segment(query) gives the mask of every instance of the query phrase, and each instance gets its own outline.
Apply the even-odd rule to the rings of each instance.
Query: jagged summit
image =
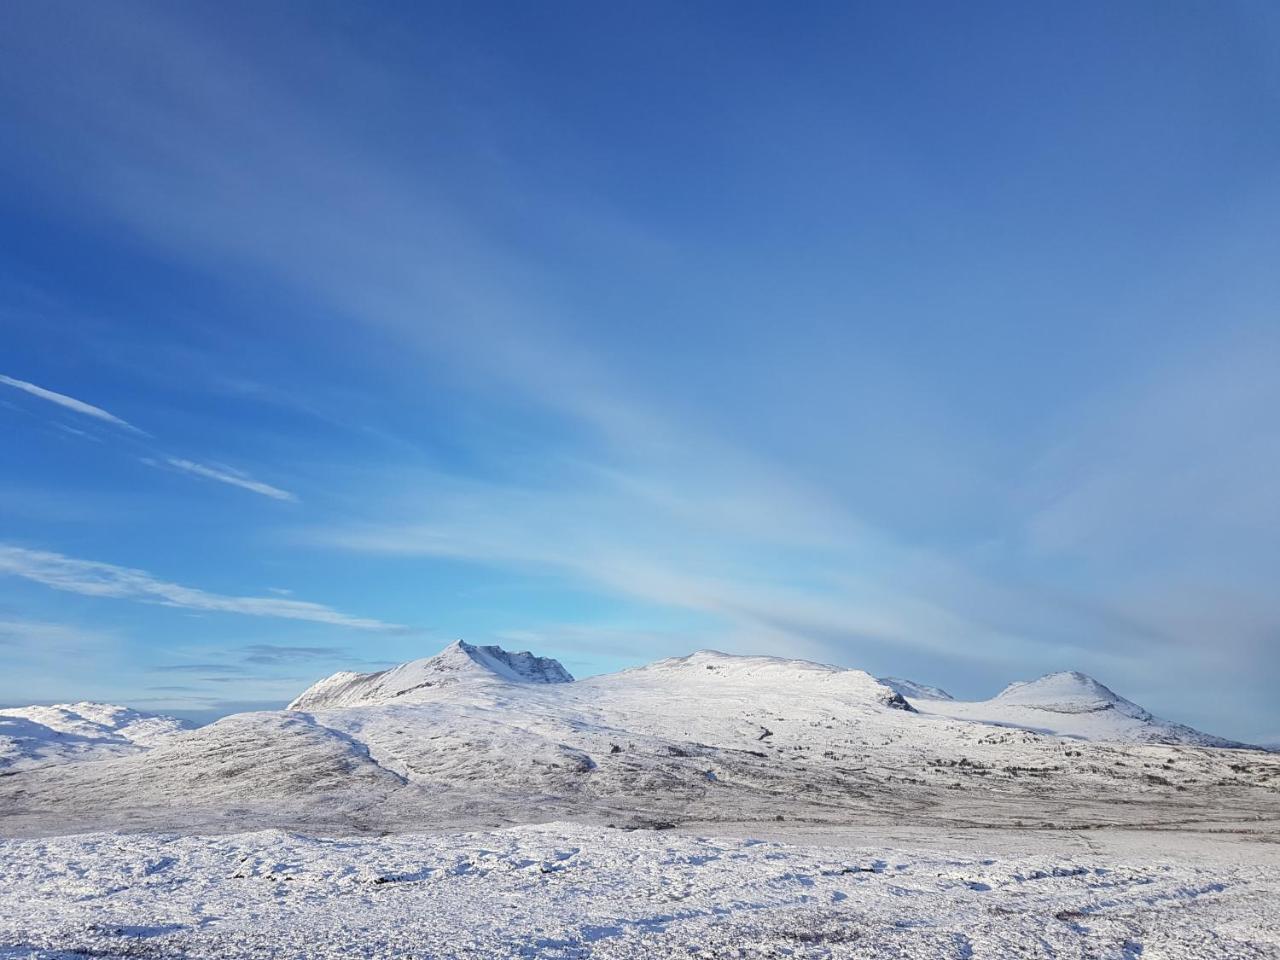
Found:
[[[310,687],[289,705],[288,709],[299,710],[396,702],[408,702],[428,696],[439,687],[453,685],[463,681],[498,681],[507,683],[534,684],[567,683],[574,679],[557,660],[537,656],[526,651],[510,652],[498,646],[475,646],[458,640],[433,657],[410,661],[380,672],[364,674],[345,671],[336,673]]]
[[[954,700],[953,696],[941,688],[897,677],[880,677],[879,682],[889,687],[905,698],[909,699]]]
[[[475,646],[457,640],[438,656],[436,660],[443,660],[447,657],[465,663],[463,658],[473,664],[513,682],[540,683],[557,683],[572,682],[575,678],[554,658],[536,656],[529,651],[510,652],[497,645]]]
[[[1034,680],[1010,683],[992,701],[1059,713],[1087,713],[1112,709],[1139,719],[1150,719],[1151,715],[1141,707],[1122,697],[1092,677],[1077,671],[1063,671],[1048,674]]]

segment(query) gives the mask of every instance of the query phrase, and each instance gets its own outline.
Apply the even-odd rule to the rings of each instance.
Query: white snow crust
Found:
[[[626,958],[1001,958],[1217,960],[1276,957],[1280,951],[1280,867],[1274,862],[1231,862],[1231,857],[1090,849],[1058,836],[989,855],[838,842],[807,845],[551,824],[483,833],[325,839],[268,831],[217,837],[95,835],[0,842],[0,956],[14,960],[68,960],[72,957],[244,960],[251,958],[547,958],[551,960],[622,960]]]

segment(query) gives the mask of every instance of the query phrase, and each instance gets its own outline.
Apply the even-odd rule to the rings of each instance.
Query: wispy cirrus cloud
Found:
[[[0,383],[22,391],[41,399],[86,416],[94,418],[139,435],[148,436],[144,431],[125,420],[99,407],[73,397],[47,389],[26,381],[0,374]]]
[[[256,480],[242,471],[224,466],[210,466],[186,459],[166,456],[161,462],[147,457],[144,462],[158,466],[162,464],[182,472],[244,489],[272,499],[296,503],[300,500],[294,493],[261,481]]]
[[[184,458],[166,455],[159,457],[143,457],[142,462],[152,466],[169,468],[180,472],[233,486],[276,500],[288,502],[299,502],[298,496],[292,492],[256,479],[244,471],[224,465],[210,465]],[[78,413],[112,425],[142,437],[152,437],[150,433],[101,408],[76,398],[47,389],[26,381],[0,374],[0,384],[6,385]],[[66,424],[54,423],[57,428],[69,434],[96,442],[101,442],[99,438]]]
[[[93,435],[85,431],[60,422],[54,422],[53,426],[57,429],[66,434],[95,443],[102,443],[101,438]]]
[[[347,661],[353,659],[346,649],[329,646],[290,646],[271,644],[255,644],[244,648],[246,655],[243,662],[257,664],[278,664],[304,662],[317,660],[326,661]]]
[[[125,599],[191,610],[218,612],[306,621],[371,631],[388,631],[402,629],[397,625],[375,619],[351,616],[319,603],[275,597],[242,597],[223,595],[160,580],[145,571],[96,561],[81,560],[50,551],[35,550],[9,545],[0,545],[0,573],[19,577],[59,590],[89,596]]]

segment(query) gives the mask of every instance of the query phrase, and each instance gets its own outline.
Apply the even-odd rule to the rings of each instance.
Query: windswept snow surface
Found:
[[[876,846],[800,845],[551,824],[485,833],[357,839],[318,839],[272,831],[217,837],[103,835],[0,842],[0,957],[49,960],[77,957],[181,957],[193,960],[288,957],[548,958],[562,960],[683,957],[912,958],[1154,958],[1208,960],[1280,956],[1280,868],[1273,862],[1248,864],[1160,854],[1096,854],[1068,839],[992,856]]]
[[[0,771],[28,769],[48,764],[100,759],[137,753],[191,727],[190,723],[172,717],[138,712],[122,706],[88,702],[0,709]]]
[[[1036,680],[1012,683],[994,698],[986,701],[968,702],[904,693],[923,712],[992,724],[1010,726],[1084,740],[1198,745],[1208,747],[1239,748],[1247,745],[1199,731],[1187,726],[1158,718],[1136,704],[1120,696],[1092,677],[1075,671],[1048,674]]]

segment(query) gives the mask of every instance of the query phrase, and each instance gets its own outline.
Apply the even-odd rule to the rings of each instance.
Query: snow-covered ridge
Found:
[[[701,686],[711,685],[774,690],[792,689],[796,694],[817,693],[850,696],[875,704],[908,711],[913,709],[899,693],[864,671],[803,660],[764,656],[732,655],[713,650],[700,650],[688,656],[664,659],[606,677],[594,678],[596,682],[618,685],[641,683],[663,683],[686,686],[691,683]]]
[[[44,705],[0,709],[0,770],[26,769],[47,764],[128,755],[148,748],[175,734],[191,728],[193,724],[173,717],[141,712],[117,705],[88,702],[70,704]]]
[[[344,671],[336,673],[307,689],[288,706],[291,711],[432,699],[445,687],[464,681],[499,681],[509,683],[548,684],[573,682],[573,676],[556,660],[537,656],[526,651],[511,653],[498,646],[476,646],[457,641],[435,656],[407,662],[383,671],[365,674]]]
[[[880,677],[879,682],[889,687],[907,699],[953,700],[954,698],[950,693],[938,687],[896,677]]]

